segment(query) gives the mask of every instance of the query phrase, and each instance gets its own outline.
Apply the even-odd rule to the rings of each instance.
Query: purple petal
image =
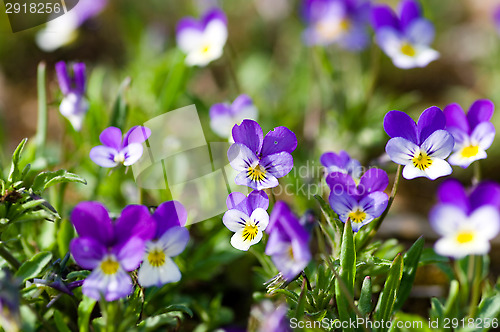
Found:
[[[159,238],[169,229],[176,226],[185,226],[187,219],[187,212],[184,206],[180,202],[176,201],[168,201],[159,205],[155,211],[153,215],[153,219],[155,220],[157,229],[155,238]]]
[[[480,207],[486,205],[491,205],[499,209],[500,207],[500,186],[494,182],[487,181],[481,183],[474,189],[470,195],[471,212]]]
[[[233,140],[234,138],[235,143],[240,143],[246,146],[257,155],[260,154],[263,142],[263,133],[261,128],[259,124],[255,121],[249,119],[242,121],[241,125],[235,125],[232,130]]]
[[[383,27],[390,27],[396,30],[400,30],[399,21],[395,14],[389,6],[385,5],[380,5],[372,8],[371,17],[372,23],[375,30],[377,30]]]
[[[116,241],[119,244],[127,242],[131,237],[138,237],[145,241],[153,238],[156,231],[156,226],[154,221],[151,216],[147,207],[142,205],[127,205],[122,211],[114,226],[115,227]]]
[[[224,23],[224,25],[227,25],[227,18],[225,14],[221,9],[217,8],[213,8],[204,15],[202,21],[203,26],[205,27],[213,20],[218,20]]]
[[[340,156],[333,152],[325,152],[327,153],[323,153],[320,157],[320,161],[324,167],[329,168],[333,166],[339,169],[343,169],[345,165],[344,164]]]
[[[467,214],[470,210],[470,203],[464,188],[458,180],[454,179],[448,179],[443,182],[438,189],[437,195],[440,203],[453,205],[463,210]]]
[[[444,130],[446,126],[446,119],[442,111],[437,106],[433,106],[428,108],[423,112],[419,118],[417,126],[419,135],[419,144],[421,144],[433,133],[438,130]]]
[[[122,139],[122,133],[120,129],[116,127],[108,127],[100,134],[99,138],[102,144],[106,146],[111,147],[119,151],[121,149]]]
[[[396,163],[401,165],[405,165],[409,164],[412,159],[419,148],[416,144],[408,140],[401,137],[396,137],[389,140],[385,147],[386,152],[391,160]]]
[[[96,239],[88,237],[80,237],[72,240],[70,244],[70,250],[73,257],[78,265],[85,269],[91,270],[97,267],[106,253],[106,248],[99,242]]]
[[[85,64],[80,62],[81,63],[75,63],[73,66],[74,79],[76,92],[82,95],[85,93],[86,77],[86,68]]]
[[[391,138],[400,137],[404,138],[418,145],[418,137],[417,126],[412,118],[405,113],[401,111],[389,111],[384,118],[384,129]]]
[[[190,238],[188,230],[186,228],[178,226],[174,227],[169,229],[162,235],[162,237],[157,241],[163,245],[165,255],[169,257],[175,257],[183,252]]]
[[[383,192],[377,191],[378,192],[373,192],[368,195],[361,200],[359,204],[367,214],[374,218],[378,217],[384,212],[387,207],[388,201],[388,195]]]
[[[89,201],[79,203],[72,211],[70,219],[74,226],[80,237],[87,237],[92,238],[106,247],[111,244],[114,238],[113,225],[107,210],[101,203]]]
[[[228,117],[230,117],[232,114],[230,105],[226,103],[217,103],[219,104],[214,104],[210,109],[209,114],[211,119],[212,119],[223,116]]]
[[[246,196],[242,193],[238,192],[234,192],[227,196],[226,203],[228,210],[234,209],[242,203],[246,198]],[[247,215],[250,215],[248,212]],[[241,212],[246,212],[244,211],[243,211]]]
[[[268,173],[274,175],[277,179],[287,175],[293,167],[293,157],[287,152],[281,152],[268,155],[261,160],[260,163],[265,169]]]
[[[371,168],[361,177],[360,182],[357,188],[359,194],[363,195],[363,196],[373,192],[380,191],[384,191],[389,184],[389,180],[388,176],[386,172],[380,169],[376,168]]]
[[[472,142],[477,143],[481,149],[485,150],[489,148],[493,142],[496,133],[495,128],[493,124],[489,122],[483,122],[478,124],[472,132],[470,137]]]
[[[443,112],[446,118],[446,125],[447,129],[450,127],[455,127],[466,133],[469,133],[469,127],[467,119],[465,114],[462,108],[459,104],[454,103],[446,106],[443,110]]]
[[[123,141],[123,146],[126,146],[132,143],[142,143],[146,141],[150,136],[152,131],[148,128],[143,126],[134,126],[126,133],[124,138]]]
[[[247,95],[246,94],[242,94],[237,97],[233,102],[231,106],[231,108],[233,115],[238,113],[248,107],[253,105],[253,102],[251,98]]]
[[[270,220],[268,226],[265,230],[269,233],[273,233],[275,229],[280,230],[292,241],[297,241],[301,243],[308,243],[309,239],[309,234],[301,224],[299,220],[295,215],[290,209],[287,204],[282,201],[277,201],[274,206],[270,216]]]
[[[246,204],[247,202],[248,209],[250,212],[248,215],[250,216],[252,212],[258,208],[263,208],[261,209],[267,210],[269,206],[269,199],[267,194],[263,191],[258,191],[254,190],[248,195]]]
[[[462,207],[450,204],[438,204],[430,211],[429,218],[431,226],[437,233],[443,236],[449,235],[456,231],[460,224],[466,220],[467,216],[466,211],[463,210]]]
[[[470,130],[472,131],[479,123],[484,122],[490,120],[494,111],[494,104],[489,100],[484,99],[482,100],[478,100],[473,103],[470,108],[467,114],[467,118],[469,123]]]
[[[295,135],[292,131],[285,127],[278,127],[269,132],[268,132],[264,138],[262,148],[261,155],[265,156],[277,153],[284,151],[290,153],[291,153],[296,149],[297,145],[297,139]]]
[[[71,89],[71,82],[65,61],[61,61],[56,63],[55,68],[58,80],[59,86],[63,94],[65,95],[69,93]]]
[[[423,19],[417,19],[412,22],[406,28],[405,34],[409,42],[413,44],[420,45],[430,45],[434,39],[435,33],[434,25],[430,21]]]
[[[419,5],[416,1],[412,0],[404,0],[400,3],[399,7],[401,27],[404,31],[414,20],[420,18],[421,14],[420,6]]]
[[[339,217],[344,224],[347,221],[349,213],[353,211],[353,210],[358,204],[355,198],[346,192],[340,192],[331,191],[329,198],[329,202],[332,209]]]
[[[117,149],[101,145],[92,148],[89,154],[90,159],[99,166],[109,168],[115,167],[119,164],[113,160],[118,153]]]
[[[204,28],[202,24],[197,21],[194,18],[188,17],[180,20],[176,27],[176,39],[178,47],[184,52],[189,52],[197,48],[203,40],[203,32]]]
[[[138,268],[143,259],[145,251],[145,241],[138,237],[134,236],[134,237],[127,239],[127,241],[117,246],[113,247],[112,252],[116,257],[122,268],[126,271],[132,271]]]
[[[347,193],[351,195],[357,195],[356,184],[352,177],[348,174],[343,173],[339,172],[331,172],[326,177],[326,182],[330,189],[331,193],[335,193],[337,195],[344,193]]]

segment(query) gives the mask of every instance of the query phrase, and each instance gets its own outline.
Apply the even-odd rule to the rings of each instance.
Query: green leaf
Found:
[[[23,263],[19,269],[15,274],[15,278],[16,277],[25,281],[29,279],[33,278],[39,275],[47,264],[51,261],[52,256],[52,252],[40,252],[34,256],[29,260]]]
[[[149,330],[155,330],[163,326],[167,325],[172,327],[177,326],[178,322],[183,317],[180,317],[178,312],[170,312],[172,313],[167,313],[151,317],[149,317],[138,324],[138,327],[143,327]]]
[[[67,171],[63,169],[57,171],[51,172],[43,172],[37,175],[33,182],[32,188],[33,192],[39,194],[43,192],[47,188],[58,183],[69,182],[76,182],[80,183],[87,184],[86,180],[75,174]]]
[[[375,321],[387,321],[391,318],[394,308],[395,303],[402,277],[403,269],[403,256],[399,253],[394,260],[390,270],[382,292],[379,298],[375,312],[374,317]],[[385,325],[383,328],[378,329],[378,331],[386,331]]]
[[[78,271],[73,271],[68,274],[66,278],[67,278],[67,280],[75,279],[80,278],[84,279],[90,275],[91,271],[87,270],[82,270]]]
[[[457,318],[458,310],[459,287],[459,282],[456,280],[452,280],[450,284],[450,289],[445,306],[444,307],[444,317],[451,318]]]
[[[57,329],[60,332],[71,332],[67,325],[64,321],[62,314],[59,311],[55,310],[54,313],[54,318]]]
[[[302,319],[305,313],[306,295],[307,291],[307,287],[305,279],[303,279],[302,288],[296,308],[294,317],[300,320]]]
[[[339,276],[341,280],[336,279],[335,288],[336,299],[339,316],[342,321],[351,321],[355,319],[354,313],[350,308],[353,301],[355,275],[356,271],[356,253],[354,245],[354,237],[350,219],[345,224],[342,240],[340,258],[341,269],[340,270]],[[349,331],[353,329],[345,329]]]
[[[411,292],[415,278],[420,258],[423,248],[425,241],[423,237],[420,237],[410,248],[404,256],[404,267],[401,282],[400,288],[398,292],[398,296],[393,310],[397,310],[401,309]]]
[[[10,172],[8,178],[8,183],[11,184],[14,182],[22,180],[20,177],[21,173],[20,174],[19,164],[20,156],[22,152],[27,141],[27,137],[21,141],[21,142],[17,147],[14,152],[12,158],[12,160]]]
[[[176,311],[181,312],[186,314],[192,318],[193,317],[193,313],[191,309],[188,307],[184,305],[169,305],[169,306],[165,308],[162,312],[163,313],[172,312]]]
[[[432,332],[432,328],[429,328],[428,320],[427,320],[420,316],[415,314],[409,314],[401,312],[396,313],[392,326],[396,326],[397,322],[402,322],[402,324],[397,324],[403,326],[412,326],[409,328],[399,328],[394,331],[407,332],[405,331],[412,332],[416,331],[423,332]]]
[[[78,307],[78,327],[80,332],[88,332],[89,330],[89,322],[91,314],[97,301],[93,299],[86,296],[83,296],[83,297]]]
[[[365,316],[372,311],[372,283],[371,278],[370,276],[366,276],[364,280],[362,285],[361,292],[358,304],[358,308],[361,313]]]
[[[500,293],[499,295],[498,293],[494,295],[481,301],[478,311],[477,318],[481,319],[484,321],[485,318],[499,318],[500,312]]]
[[[73,226],[69,220],[62,220],[59,227],[59,231],[57,233],[57,240],[58,250],[60,257],[64,257],[65,255],[69,250],[69,245],[71,241],[74,236],[74,231]]]
[[[119,128],[123,130],[128,113],[128,107],[125,96],[126,92],[130,86],[132,78],[128,77],[121,83],[118,94],[113,106],[113,110],[110,122],[110,126],[114,126]]]
[[[442,303],[437,298],[433,297],[432,299],[431,297],[431,305],[430,316],[431,320],[436,320],[436,319],[441,322],[443,320],[444,316],[444,307]]]

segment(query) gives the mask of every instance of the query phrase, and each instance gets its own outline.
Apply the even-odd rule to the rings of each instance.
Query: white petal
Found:
[[[495,208],[491,206],[484,206],[477,209],[471,214],[469,218],[471,223],[475,225],[474,229],[479,233],[486,239],[490,240],[496,237],[500,231],[500,215],[499,211]]]
[[[416,66],[421,67],[426,67],[429,63],[438,59],[440,55],[439,52],[436,51],[430,48],[425,47],[427,48],[422,48],[417,50],[417,54],[415,58],[417,58],[415,60]]]
[[[432,164],[424,171],[426,175],[429,179],[434,180],[438,178],[438,177],[450,175],[452,173],[452,169],[448,162],[442,159],[436,158],[432,158]]]
[[[235,115],[234,119],[234,123],[237,124],[241,124],[242,120],[248,119],[257,120],[258,114],[258,110],[256,106],[252,104],[252,105],[243,108],[239,113]]]
[[[180,49],[185,53],[189,53],[193,51],[202,47],[203,37],[203,32],[197,29],[185,28],[180,31],[177,35],[177,44]]]
[[[448,161],[451,165],[460,166],[464,168],[468,167],[472,162],[482,159],[486,159],[488,157],[487,156],[486,152],[482,150],[478,150],[478,152],[475,156],[467,158],[463,158],[461,148],[460,150],[452,154],[448,159]]]
[[[91,149],[90,153],[90,157],[93,162],[102,167],[110,168],[118,165],[118,163],[114,161],[114,156],[118,154],[117,150],[113,148],[101,145],[102,146],[97,146]]]
[[[405,165],[410,163],[415,154],[420,148],[414,143],[408,140],[401,137],[396,137],[389,140],[386,146],[386,151],[392,161],[398,164]]]
[[[189,240],[189,233],[187,229],[178,225],[167,230],[160,238],[157,243],[162,246],[164,252],[167,257],[173,257],[178,255],[183,252]]]
[[[179,269],[173,260],[167,257],[166,256],[165,263],[163,266],[159,268],[159,272],[161,283],[162,284],[177,282],[181,280],[181,273]]]
[[[250,166],[255,166],[258,161],[257,157],[254,152],[253,152],[246,146],[242,144],[236,143],[231,145],[228,151],[228,158],[231,166],[236,170],[241,172],[245,171],[246,172]]]
[[[433,209],[430,214],[430,222],[432,227],[436,232],[442,236],[449,236],[450,234],[454,234],[461,224],[466,223],[467,217],[462,209],[450,204],[440,204]]]
[[[434,158],[446,159],[453,150],[454,145],[454,141],[453,136],[444,130],[437,130],[428,137],[421,145],[421,150],[424,150],[428,155]]]
[[[142,144],[138,143],[131,143],[120,151],[120,152],[124,154],[125,158],[125,161],[123,162],[124,166],[129,166],[133,164],[139,160],[142,156],[143,152],[143,148]]]
[[[402,174],[405,179],[410,180],[419,177],[427,177],[427,173],[426,175],[425,171],[421,170],[413,165],[413,163],[409,162],[403,169],[403,170]]]
[[[458,258],[462,258],[468,255],[478,255],[487,254],[490,248],[490,245],[488,241],[480,238],[472,242],[466,244],[462,244],[456,241],[456,236],[450,237],[440,238],[435,244],[434,248],[437,253],[443,256]]]
[[[495,129],[493,125],[489,122],[483,122],[476,126],[471,135],[471,141],[475,144],[479,145],[481,149],[485,150],[489,148],[493,142],[495,135]]]
[[[258,208],[253,211],[251,216],[250,217],[251,221],[253,221],[257,226],[260,232],[264,231],[267,227],[269,222],[269,216],[266,210],[262,209],[263,208]]]
[[[206,27],[204,34],[204,42],[205,42],[212,47],[222,50],[227,40],[228,33],[226,25],[222,21],[218,20],[212,20]]]
[[[228,114],[224,114],[226,115],[222,115],[211,118],[210,124],[212,131],[213,131],[219,136],[223,138],[230,138],[232,129],[236,123],[234,119]]]
[[[138,281],[141,286],[146,287],[157,286],[155,285],[161,284],[160,275],[158,272],[159,268],[154,268],[149,262],[146,255],[140,268],[139,267],[138,276]]]
[[[231,239],[231,245],[238,250],[247,251],[251,245],[251,241],[246,240],[243,236],[243,230],[244,229],[240,230],[234,234],[233,235]],[[262,231],[258,233],[262,234]]]
[[[245,227],[246,223],[249,218],[246,214],[241,211],[235,209],[231,209],[226,212],[223,217],[223,222],[226,227],[231,231],[233,232],[237,232],[241,230]]]

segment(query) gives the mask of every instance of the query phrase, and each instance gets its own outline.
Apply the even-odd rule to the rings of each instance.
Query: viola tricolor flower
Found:
[[[178,48],[179,47],[187,56],[185,61],[188,66],[205,66],[212,61],[221,57],[223,53],[223,48],[226,42],[228,33],[227,28],[227,18],[223,11],[219,9],[212,9],[206,13],[200,21],[190,17],[183,18],[178,22],[176,30]]]
[[[305,0],[303,8],[303,15],[309,26],[307,28],[304,33],[304,39],[306,44],[311,45],[329,45],[337,42],[340,46],[349,50],[361,50],[368,44],[369,40],[367,30],[367,26],[369,21],[370,7],[369,1],[361,0]]]
[[[264,254],[271,256],[272,261],[287,281],[290,281],[298,275],[307,265],[311,259],[311,253],[309,249],[309,243],[310,235],[290,209],[285,202],[277,201],[270,216],[270,221],[266,232],[270,234]]]
[[[328,152],[321,154],[320,161],[326,169],[326,174],[331,173],[338,172],[347,174],[351,175],[355,179],[359,179],[362,171],[362,167],[359,161],[351,158],[347,152],[342,150],[337,154],[333,152]]]
[[[395,66],[404,69],[419,67],[424,67],[439,57],[439,53],[429,47],[432,42],[435,34],[434,27],[431,22],[421,16],[421,9],[417,1],[411,0],[404,0],[400,2],[399,11],[399,19],[388,5],[379,5],[372,8],[372,20],[376,35],[376,41],[381,48],[392,60]]]
[[[238,192],[231,193],[226,200],[228,210],[223,217],[223,223],[230,231],[235,232],[231,239],[231,245],[235,248],[240,250],[247,251],[251,245],[258,243],[262,239],[263,233],[268,225],[269,221],[269,216],[267,212],[269,201],[267,194],[262,191],[253,190],[247,197],[243,194]]]
[[[153,240],[146,242],[145,252],[143,262],[138,273],[138,280],[141,286],[146,287],[155,286],[159,287],[167,283],[176,282],[181,279],[181,273],[175,262],[170,258],[178,255],[183,252],[189,240],[189,232],[184,226],[187,220],[187,213],[182,204],[176,201],[170,201],[160,204],[152,216],[156,226],[156,233]]]
[[[155,226],[147,207],[138,205],[128,205],[114,223],[111,219],[105,207],[100,202],[82,202],[77,205],[71,214],[71,221],[80,237],[71,241],[70,250],[75,260],[82,268],[92,270],[91,274],[85,279],[82,288],[83,294],[99,301],[102,295],[106,301],[113,301],[126,296],[132,292],[133,287],[131,278],[127,272],[132,271],[139,267],[144,254],[145,242],[153,237],[155,233]]]
[[[122,133],[120,129],[116,127],[108,127],[102,132],[99,138],[103,145],[97,146],[91,149],[90,154],[90,158],[97,164],[102,167],[110,168],[115,167],[121,164],[128,166],[132,165],[140,159],[143,153],[143,148],[142,143],[148,139],[151,134],[151,130],[149,128],[141,126],[134,126],[124,135],[122,141]]]
[[[85,97],[86,75],[84,63],[74,63],[72,67],[73,74],[71,76],[65,62],[59,61],[55,66],[57,76],[60,88],[64,96],[59,108],[61,114],[68,119],[76,131],[80,131],[82,126],[83,120],[88,110],[89,105]]]
[[[468,194],[460,183],[456,180],[448,180],[441,185],[438,191],[438,195],[440,202],[430,213],[430,219],[431,225],[438,234],[442,236],[435,244],[435,251],[440,255],[459,258],[469,255],[480,255],[487,254],[490,248],[489,241],[498,235],[500,231],[500,186],[492,182],[483,182],[479,184]]]
[[[451,104],[446,106],[443,111],[446,117],[446,128],[453,136],[455,141],[454,152],[448,160],[451,165],[461,166],[466,168],[473,162],[487,157],[486,151],[491,145],[495,136],[495,128],[490,121],[494,111],[494,104],[488,100],[477,100],[471,106],[466,116],[460,105],[456,104]]]
[[[371,168],[361,177],[357,185],[351,175],[338,172],[327,174],[326,181],[331,190],[329,198],[329,203],[334,211],[344,223],[349,219],[351,220],[352,228],[355,233],[362,227],[381,215],[386,209],[388,202],[388,195],[384,192],[389,182],[387,173],[381,169]]]
[[[249,95],[242,94],[235,99],[232,104],[226,103],[222,103],[214,104],[210,109],[210,120],[211,118],[210,126],[215,133],[221,137],[227,138],[231,138],[231,131],[235,124],[240,124],[243,120],[248,119],[257,120],[258,111]]]
[[[239,125],[235,125],[232,130],[233,139],[235,143],[231,145],[228,151],[228,158],[231,166],[240,173],[236,176],[235,181],[236,185],[244,185],[256,190],[276,187],[278,184],[278,178],[285,176],[290,172],[293,166],[293,159],[291,154],[297,146],[297,140],[295,134],[286,127],[278,127],[269,132],[263,138],[263,132],[259,124],[252,120],[245,120]]]
[[[433,180],[439,177],[448,175],[452,173],[451,167],[445,159],[449,156],[454,146],[454,140],[451,134],[445,130],[446,124],[446,118],[442,111],[437,107],[433,106],[425,110],[421,115],[417,125],[406,113],[399,111],[391,111],[387,113],[384,119],[384,128],[387,134],[391,137],[386,146],[386,151],[392,161],[398,164],[405,166],[403,170],[403,177],[407,179],[412,179],[418,177],[426,177]]]

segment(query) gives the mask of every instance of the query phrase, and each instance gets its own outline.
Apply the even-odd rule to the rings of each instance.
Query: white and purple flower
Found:
[[[155,286],[159,287],[165,284],[179,281],[181,278],[181,272],[171,257],[176,256],[183,252],[189,240],[189,233],[185,226],[187,219],[187,213],[182,204],[176,201],[170,201],[160,204],[151,217],[156,225],[156,232],[152,240],[146,241],[143,262],[138,272],[138,280],[141,286],[146,287]]]
[[[89,105],[85,97],[86,85],[86,68],[84,63],[74,63],[72,67],[72,75],[69,73],[67,64],[62,61],[56,63],[55,67],[60,89],[64,96],[59,108],[61,114],[68,119],[76,131],[81,131],[83,120],[88,110]]]
[[[265,251],[265,254],[270,256],[274,264],[288,282],[294,279],[308,264],[312,257],[309,247],[310,234],[301,224],[298,218],[295,216],[286,203],[277,201],[270,216],[270,221],[266,231],[270,234]]]
[[[98,166],[109,168],[115,167],[122,163],[125,166],[129,166],[135,163],[142,157],[143,149],[142,143],[148,139],[151,134],[151,130],[149,128],[141,126],[134,126],[124,135],[122,141],[122,133],[120,129],[116,127],[108,127],[101,133],[99,139],[103,145],[97,146],[91,149],[90,153],[90,157]]]
[[[235,233],[231,239],[231,244],[235,249],[246,251],[253,245],[260,242],[269,222],[269,216],[267,212],[269,205],[269,200],[267,194],[262,191],[253,190],[247,197],[243,194],[238,192],[231,193],[226,200],[228,210],[223,217],[223,223],[229,230]]]
[[[455,141],[454,152],[448,160],[450,164],[467,168],[473,161],[487,158],[486,150],[492,145],[495,135],[495,128],[490,121],[494,111],[494,104],[488,100],[477,100],[471,106],[466,116],[459,104],[451,104],[446,106],[443,111],[446,117],[446,128],[453,136]]]
[[[372,8],[372,20],[374,28],[376,32],[376,40],[381,49],[391,58],[395,66],[404,69],[419,67],[425,67],[431,62],[439,58],[439,53],[430,47],[435,35],[434,27],[430,21],[422,17],[420,5],[414,0],[401,0],[399,8],[400,17],[397,17],[390,7],[386,5],[379,5]]]
[[[439,177],[448,175],[452,173],[452,168],[445,159],[449,156],[453,149],[454,145],[454,141],[453,137],[449,132],[445,130],[446,124],[446,118],[442,111],[437,107],[433,106],[425,110],[421,115],[417,125],[406,113],[399,111],[391,111],[387,113],[384,119],[384,128],[387,134],[391,137],[386,146],[386,151],[392,161],[396,163],[404,166],[403,173],[403,177],[407,179],[412,179],[418,177],[426,177],[433,180]]]
[[[303,7],[303,15],[308,25],[304,33],[304,40],[307,45],[329,45],[335,43],[346,49],[355,51],[364,49],[369,41],[367,27],[369,22],[370,6],[370,2],[363,0],[305,0]]]
[[[228,151],[228,157],[230,164],[236,171],[240,172],[235,179],[235,184],[251,187],[252,189],[259,190],[276,187],[279,184],[278,179],[288,174],[291,170],[293,166],[293,159],[291,153],[297,148],[297,140],[295,134],[286,127],[278,127],[267,133],[265,137],[259,124],[252,120],[245,120],[239,125],[235,125],[232,130],[233,139],[235,143],[231,145]]]
[[[75,260],[82,268],[92,270],[91,274],[83,281],[82,292],[87,296],[100,301],[102,296],[106,301],[113,301],[126,296],[132,292],[133,287],[131,278],[127,272],[132,271],[139,267],[144,254],[145,242],[153,237],[155,233],[155,225],[146,206],[132,205],[126,206],[116,221],[112,221],[105,207],[100,202],[82,202],[75,207],[71,215],[71,220],[79,236],[71,241],[70,250]]]
[[[361,177],[357,185],[351,175],[338,172],[327,174],[326,181],[331,190],[329,198],[330,205],[334,211],[344,223],[349,219],[351,222],[353,231],[356,232],[362,227],[381,215],[386,209],[388,202],[388,195],[384,192],[389,182],[387,173],[381,169],[371,168]]]
[[[483,255],[488,253],[490,249],[489,241],[497,236],[500,231],[500,187],[497,183],[489,182],[483,182],[479,184],[468,194],[461,184],[457,180],[451,179],[442,183],[438,191],[439,202],[430,213],[430,219],[431,225],[438,234],[442,236],[435,244],[434,249],[439,255],[460,258],[470,255]]]
[[[205,66],[211,62],[221,57],[223,53],[223,49],[227,40],[228,33],[227,28],[227,20],[226,16],[222,10],[216,8],[207,12],[200,21],[190,17],[183,18],[178,22],[176,30],[177,40],[177,45],[186,55],[186,64],[190,66]]]
[[[214,104],[210,109],[210,125],[213,131],[219,136],[225,138],[231,138],[231,131],[234,125],[238,125],[245,119],[257,120],[258,111],[251,98],[247,94],[242,94],[235,99],[232,104],[226,103],[222,103]]]
[[[359,161],[352,158],[349,155],[346,151],[341,150],[338,154],[333,152],[328,152],[321,154],[320,161],[325,168],[327,174],[337,172],[343,173],[351,175],[355,179],[360,179],[362,171],[362,167]]]

